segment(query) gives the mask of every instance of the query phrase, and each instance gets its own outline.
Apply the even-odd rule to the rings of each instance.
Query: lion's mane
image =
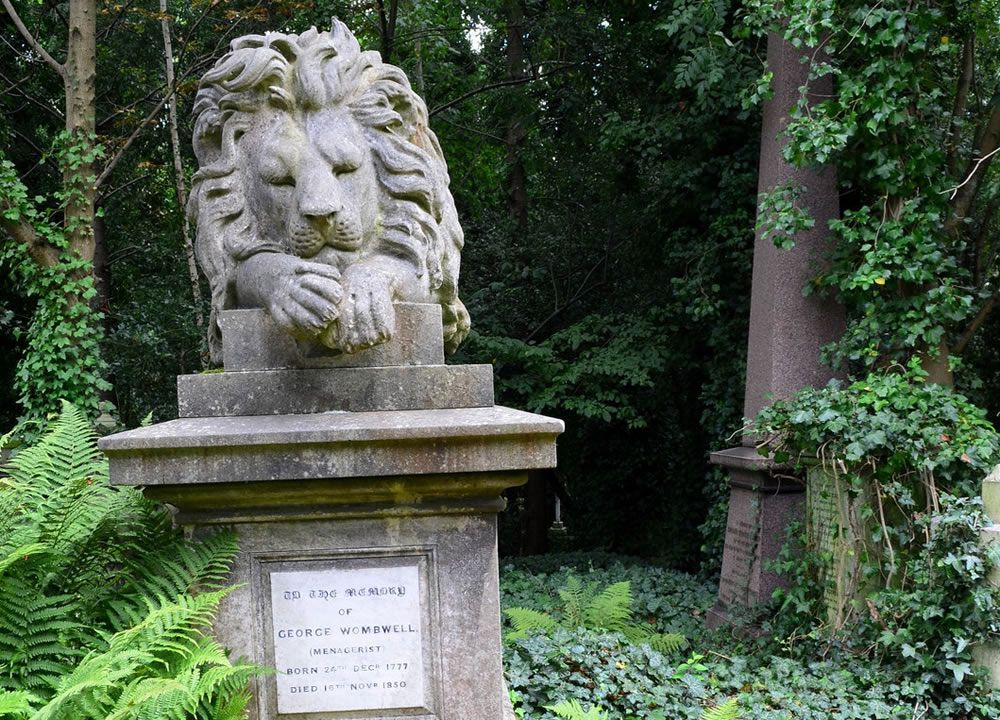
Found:
[[[378,52],[362,52],[356,39],[342,23],[334,19],[331,31],[322,33],[313,28],[300,35],[277,33],[245,36],[232,42],[231,49],[202,79],[194,104],[195,129],[193,143],[200,168],[193,178],[188,214],[197,225],[196,250],[198,261],[210,282],[213,300],[208,342],[215,361],[222,360],[218,312],[236,306],[235,271],[238,262],[260,251],[291,252],[280,240],[262,237],[246,201],[246,174],[241,171],[238,146],[258,110],[266,104],[284,110],[313,110],[337,104],[346,107],[360,125],[372,153],[379,189],[379,228],[375,252],[409,259],[418,278],[426,277],[431,295],[426,300],[439,302],[443,308],[446,346],[453,350],[469,331],[468,315],[456,294],[463,235],[450,191],[446,164],[435,134],[429,129],[427,108],[399,68],[382,62]]]

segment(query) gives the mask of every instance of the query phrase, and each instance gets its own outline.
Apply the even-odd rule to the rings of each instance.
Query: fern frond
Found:
[[[529,632],[533,630],[539,630],[547,632],[557,627],[558,623],[549,615],[532,609],[515,607],[504,610],[504,614],[510,619],[513,626],[513,630],[505,634],[505,640],[509,642],[525,636]]]
[[[699,720],[738,720],[742,714],[737,704],[737,698],[731,698],[722,704],[712,708],[708,708],[703,711]]]
[[[38,702],[37,696],[25,691],[0,691],[0,718],[5,718],[12,717],[19,718],[28,716],[32,710],[32,705]]]
[[[12,457],[6,468],[12,478],[18,481],[33,480],[30,491],[39,496],[45,496],[52,488],[80,478],[107,475],[107,461],[96,445],[94,432],[83,413],[71,404],[64,402],[59,417],[50,426],[36,445],[22,450]]]
[[[684,635],[677,633],[652,633],[643,642],[647,643],[653,650],[665,655],[670,655],[685,649],[688,647],[688,640]]]
[[[112,488],[108,482],[106,462],[84,415],[66,404],[62,412],[34,446],[21,449],[4,468],[5,477],[0,477],[0,718],[30,716],[32,720],[104,720],[112,718],[135,720],[189,720],[194,718],[232,720],[242,716],[248,701],[245,686],[258,669],[245,663],[231,664],[221,646],[205,635],[221,598],[230,590],[221,588],[237,550],[233,534],[219,534],[199,543],[187,542],[172,526],[169,513],[133,488]]]
[[[172,677],[146,677],[133,680],[123,690],[115,703],[104,716],[104,720],[122,720],[146,716],[155,717],[161,720],[182,720],[194,704],[189,689],[182,680]]]
[[[561,702],[553,706],[546,706],[546,709],[567,720],[608,720],[608,714],[595,705],[591,705],[589,709],[585,711],[578,700],[570,700]]]
[[[171,597],[199,590],[214,590],[220,588],[228,575],[232,560],[239,551],[235,533],[225,532],[214,534],[197,543],[187,543],[174,534],[154,552],[135,556],[123,569],[122,576],[124,581],[114,597],[105,601],[104,605],[113,628],[121,629],[134,625],[147,611],[142,599],[152,596]]]
[[[563,626],[573,628],[585,625],[584,613],[586,608],[593,598],[596,592],[596,583],[585,584],[575,573],[569,573],[564,586],[557,591],[563,602]]]
[[[42,543],[35,542],[14,548],[7,556],[0,561],[0,577],[11,566],[20,561],[26,560],[32,556],[42,553],[48,550],[48,546]]]
[[[181,595],[171,602],[163,598],[147,599],[148,614],[140,623],[115,635],[109,644],[109,652],[124,650],[129,648],[142,647],[155,655],[163,653],[168,655],[175,654],[186,658],[197,646],[201,629],[210,625],[221,599],[230,592],[232,587],[195,596]]]
[[[632,597],[629,581],[623,581],[609,586],[591,599],[583,611],[584,626],[591,629],[600,629],[619,632],[623,632],[632,625]]]
[[[199,720],[245,720],[247,709],[252,698],[251,694],[248,689],[244,688],[227,696],[217,698],[211,703],[199,708],[197,716]]]
[[[76,653],[66,639],[81,626],[73,619],[76,605],[71,596],[65,595],[47,596],[29,579],[9,575],[0,577],[0,657],[4,658],[5,667],[0,679],[0,686],[12,689],[36,690],[53,685],[61,674],[67,672]]]

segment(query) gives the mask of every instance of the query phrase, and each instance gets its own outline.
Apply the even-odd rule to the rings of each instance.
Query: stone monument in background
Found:
[[[490,365],[445,366],[444,351],[456,348],[469,330],[469,317],[456,292],[462,239],[440,147],[428,126],[426,108],[399,68],[383,63],[376,52],[363,52],[346,26],[334,20],[332,31],[240,37],[203,79],[195,103],[195,149],[199,162],[189,209],[198,225],[197,254],[212,287],[211,353],[225,371],[178,377],[179,419],[103,438],[113,483],[143,486],[148,496],[175,505],[177,522],[197,533],[222,525],[236,529],[241,548],[231,580],[241,586],[223,601],[215,628],[221,643],[277,673],[255,680],[252,718],[342,719],[499,720],[505,713],[501,662],[496,521],[504,489],[524,483],[530,469],[553,467],[561,421],[494,405]]]
[[[800,98],[800,88],[808,84],[810,100],[822,99],[832,92],[831,76],[810,80],[810,64],[801,60],[807,51],[793,46],[776,32],[768,38],[767,66],[774,74],[774,95],[764,104],[758,189],[762,194],[788,182],[806,188],[801,200],[815,222],[813,227],[797,234],[793,250],[779,249],[762,231],[758,231],[754,247],[749,337],[745,388],[744,417],[752,418],[771,401],[788,398],[804,386],[824,386],[834,373],[820,362],[820,348],[844,335],[845,311],[833,298],[803,295],[803,289],[813,277],[831,247],[828,220],[839,217],[839,199],[836,176],[831,169],[799,168],[784,160],[782,152],[789,114]],[[783,547],[789,522],[805,518],[805,481],[791,476],[788,470],[757,454],[754,437],[745,437],[742,446],[713,453],[710,460],[730,471],[730,503],[717,604],[708,613],[708,625],[718,626],[727,620],[729,609],[765,603],[785,580],[768,567]]]

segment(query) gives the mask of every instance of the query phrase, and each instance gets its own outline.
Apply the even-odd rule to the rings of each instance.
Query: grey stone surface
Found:
[[[401,69],[383,62],[377,52],[363,52],[353,34],[336,19],[329,33],[311,29],[299,35],[275,32],[234,39],[230,51],[202,78],[194,106],[195,127],[193,144],[200,168],[193,178],[189,212],[197,224],[196,253],[213,291],[209,338],[213,359],[221,359],[220,312],[235,308],[262,308],[291,335],[351,354],[387,341],[397,332],[394,301],[429,302],[442,306],[444,346],[453,350],[469,331],[469,316],[456,291],[463,237],[450,191],[446,164],[422,99],[414,93]]]
[[[293,573],[302,578],[330,577],[327,590],[353,568],[397,567],[416,562],[420,573],[420,692],[373,697],[351,687],[366,682],[397,682],[403,675],[390,668],[393,644],[336,637],[349,624],[339,613],[353,607],[343,601],[321,630],[335,638],[328,644],[304,639],[300,663],[282,669],[285,707],[340,707],[339,712],[278,713],[276,677],[255,679],[252,720],[305,717],[381,720],[403,717],[425,720],[509,720],[501,666],[496,521],[504,489],[525,483],[528,468],[555,465],[555,437],[564,429],[561,421],[505,408],[491,408],[182,419],[114,435],[99,441],[109,458],[112,483],[144,485],[146,495],[175,506],[177,522],[201,532],[220,525],[235,529],[241,546],[231,581],[242,584],[224,600],[214,630],[225,646],[263,665],[275,665],[275,631],[300,628],[304,620],[284,602],[274,609],[270,573]],[[394,708],[394,698],[419,696],[417,707]],[[351,692],[360,693],[353,711]],[[382,621],[392,630],[392,615]]]
[[[308,415],[258,416],[180,419],[103,438],[99,443],[111,461],[111,478],[114,483],[147,486],[217,482],[221,483],[501,471],[555,466],[555,438],[565,427],[560,420],[495,406],[488,408],[395,411],[360,413],[336,412]]]
[[[845,330],[845,310],[831,298],[803,295],[802,290],[811,281],[833,243],[827,221],[839,216],[839,199],[836,175],[828,168],[798,168],[786,162],[782,156],[790,110],[799,101],[799,88],[809,81],[810,64],[801,61],[808,50],[793,47],[778,34],[769,35],[767,65],[775,73],[774,94],[764,107],[758,190],[762,193],[789,182],[806,188],[800,201],[815,221],[814,227],[797,234],[793,250],[780,249],[759,231],[755,240],[744,410],[744,417],[754,417],[763,407],[777,399],[789,397],[804,386],[824,386],[833,373],[819,361],[821,347],[839,338]],[[753,447],[733,449],[729,455],[714,453],[711,461],[732,469],[731,503],[723,561],[719,601],[708,621],[714,625],[724,620],[729,602],[747,606],[767,600],[784,579],[762,569],[775,558],[784,541],[786,524],[802,517],[805,499],[799,494],[805,486],[786,486],[786,492],[773,496],[768,478],[774,466],[756,459]],[[812,81],[809,94],[814,101],[830,94],[832,86],[830,76]],[[755,438],[744,438],[745,447],[754,444]]]
[[[296,340],[284,329],[277,325],[266,311],[259,309],[227,310],[220,313],[219,320],[222,335],[223,363],[226,371],[264,370],[291,368],[377,367],[417,365],[441,365],[445,363],[440,306],[426,303],[395,303],[396,332],[387,342],[353,353],[343,353],[309,340]]]
[[[494,401],[492,367],[488,365],[423,366],[278,370],[211,373],[178,377],[178,407],[180,418],[196,417],[319,413],[334,410],[358,412],[447,408],[492,407]]]
[[[786,529],[789,523],[802,517],[805,505],[804,484],[797,479],[773,473],[776,467],[772,461],[760,456],[751,448],[736,448],[720,453],[713,453],[712,461],[727,468],[730,473],[730,504],[727,518],[726,539],[720,576],[720,586],[717,604],[709,611],[706,620],[710,628],[728,622],[728,608],[754,605],[768,600],[776,589],[785,585],[783,577],[769,569],[768,563],[778,555],[786,540]]]
[[[273,665],[273,621],[267,589],[270,572],[333,569],[348,563],[398,562],[411,557],[424,565],[422,605],[427,615],[424,668],[426,699],[422,707],[406,711],[362,711],[316,717],[375,718],[405,717],[426,720],[502,720],[503,716],[503,684],[500,652],[498,576],[495,515],[400,517],[375,521],[346,518],[315,522],[246,523],[234,526],[242,543],[232,580],[247,585],[224,600],[215,629],[225,646],[264,665]],[[262,677],[254,681],[255,701],[251,715],[254,720],[276,718],[276,677]],[[375,642],[356,643],[337,640],[325,647],[342,650],[356,645],[375,646]],[[327,666],[343,659],[344,655],[318,656]],[[346,681],[358,677],[348,659]],[[322,687],[307,676],[304,687]]]

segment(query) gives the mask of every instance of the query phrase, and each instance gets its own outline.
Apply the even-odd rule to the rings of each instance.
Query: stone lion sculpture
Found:
[[[463,236],[450,191],[446,164],[435,134],[429,129],[427,108],[399,68],[382,62],[378,52],[364,52],[345,25],[335,19],[329,33],[311,29],[299,35],[271,33],[241,37],[202,79],[195,101],[194,149],[201,169],[194,175],[188,213],[197,226],[196,254],[213,290],[209,342],[214,360],[221,359],[220,310],[261,306],[292,335],[350,353],[387,341],[394,331],[394,301],[439,303],[443,310],[445,348],[453,351],[469,332],[469,316],[456,291]]]

